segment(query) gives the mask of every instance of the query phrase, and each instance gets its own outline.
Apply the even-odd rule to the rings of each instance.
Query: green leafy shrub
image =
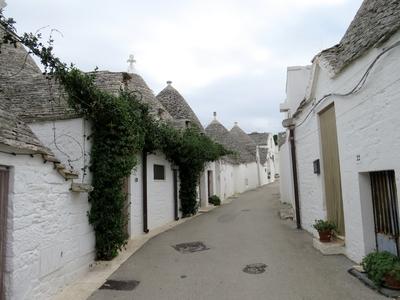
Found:
[[[369,278],[378,286],[382,285],[385,275],[389,274],[393,276],[398,280],[400,280],[400,258],[388,252],[384,251],[385,252],[374,252],[367,255],[362,261],[362,265]]]
[[[317,220],[316,219],[314,225],[313,223],[313,228],[315,228],[318,232],[329,231],[336,230],[337,228],[336,224],[330,221],[326,221],[321,219]]]
[[[209,197],[209,203],[214,204],[212,205],[217,206],[221,205],[221,201],[219,197],[216,195],[212,195],[214,196]]]

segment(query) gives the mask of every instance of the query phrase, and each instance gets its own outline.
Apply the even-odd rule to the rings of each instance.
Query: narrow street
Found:
[[[276,183],[245,193],[228,204],[199,216],[152,239],[122,265],[109,279],[140,282],[132,291],[125,291],[101,289],[96,291],[89,299],[93,300],[124,299],[259,299],[310,299],[388,299],[370,290],[346,272],[354,264],[343,256],[323,256],[312,247],[311,236],[305,232],[296,230],[292,222],[280,220],[277,214],[279,206],[279,183]],[[181,253],[174,249],[175,244],[202,241],[208,250],[190,253]],[[266,265],[265,272],[258,274],[249,274],[242,271],[247,264],[261,263]]]

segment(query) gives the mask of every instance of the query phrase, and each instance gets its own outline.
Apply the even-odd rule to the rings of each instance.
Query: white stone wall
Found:
[[[220,198],[222,201],[234,195],[235,193],[234,167],[233,165],[225,161],[221,160],[219,160],[216,164],[216,188],[217,194]]]
[[[90,266],[94,259],[94,246],[95,242],[93,230],[89,224],[86,213],[89,209],[87,195],[70,192],[71,181],[67,181],[57,173],[52,163],[44,163],[40,156],[14,156],[0,153],[0,165],[11,167],[9,204],[8,217],[6,270],[7,284],[7,294],[9,299],[49,299],[63,287],[88,271]]]
[[[380,59],[375,66],[361,91],[354,95],[347,97],[331,96],[317,108],[309,120],[300,127],[296,128],[296,139],[302,224],[305,229],[312,232],[311,223],[318,218],[324,218],[326,214],[324,195],[323,176],[314,174],[312,162],[316,159],[321,159],[319,121],[317,113],[332,102],[335,104],[341,173],[346,236],[345,240],[347,256],[353,260],[359,262],[363,256],[374,248],[370,230],[372,226],[371,212],[366,209],[370,200],[365,194],[365,190],[370,188],[366,183],[365,176],[366,172],[380,170],[394,170],[396,174],[396,180],[399,194],[400,180],[400,141],[399,120],[400,102],[398,98],[400,91],[400,76],[398,67],[400,63],[400,48],[395,48]],[[352,89],[364,74],[368,66],[382,50],[400,39],[400,34],[398,33],[378,49],[374,48],[361,58],[355,61],[335,78],[330,78],[326,70],[320,70],[314,83],[315,88],[312,92],[316,99],[320,99],[323,95],[333,92],[344,93]],[[303,120],[304,112],[299,119]]]
[[[85,177],[83,170],[84,166],[89,166],[90,160],[90,156],[91,140],[86,138],[90,136],[91,130],[90,123],[82,118],[75,118],[77,119],[62,120],[32,123],[28,125],[44,145],[51,149],[57,158],[68,168],[78,171],[80,176],[80,181],[82,181],[83,175],[85,178],[83,182],[90,183],[90,174],[87,168]]]
[[[173,173],[170,162],[166,160],[165,155],[161,153],[147,155],[147,189],[148,195],[147,199],[148,215],[148,229],[151,230],[164,225],[170,222],[174,221],[174,205],[173,182]],[[130,180],[131,209],[130,214],[130,233],[132,238],[143,234],[143,194],[142,161],[142,157],[138,155],[138,165],[132,172]],[[153,168],[154,164],[162,165],[165,166],[165,180],[154,180]],[[179,192],[179,181],[178,183],[178,194]]]
[[[254,189],[255,188],[259,186],[258,172],[257,167],[258,169],[258,166],[256,162],[252,162],[246,164],[234,165],[233,169],[234,179],[235,186],[234,187],[235,193],[242,193],[248,190]]]
[[[290,157],[290,144],[288,138],[285,143],[280,147],[279,156],[281,158],[280,163],[280,168],[279,172],[280,176],[279,178],[280,184],[280,196],[281,202],[291,204],[294,208],[294,202],[293,179],[293,174],[291,161]]]

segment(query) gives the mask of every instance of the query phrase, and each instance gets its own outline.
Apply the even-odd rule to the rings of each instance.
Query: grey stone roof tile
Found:
[[[387,40],[396,32],[400,29],[400,0],[364,0],[361,6],[342,39],[338,44],[328,49],[324,50],[315,57],[320,60],[321,64],[325,66],[335,75],[340,72],[353,61],[360,57],[371,48],[378,46]]]
[[[261,133],[255,132],[253,132],[247,135],[257,144],[255,145],[266,145],[268,144],[268,140],[271,134],[266,132]],[[263,148],[259,148],[259,152],[260,160],[261,164],[264,164],[266,162],[268,153],[268,149]]]
[[[217,120],[213,120],[205,129],[206,135],[216,142],[219,143],[229,150],[234,151],[238,156],[229,156],[225,158],[227,160],[232,163],[247,163],[255,161],[255,156],[253,156],[244,145],[237,141],[235,137]]]
[[[52,152],[41,143],[37,137],[31,130],[28,125],[14,115],[7,111],[3,103],[0,103],[0,144],[2,144],[16,149],[28,151],[30,153],[39,153],[48,155],[53,156]],[[1,95],[0,100],[1,102]]]
[[[247,157],[248,155],[247,161],[254,162],[256,161],[256,143],[238,126],[236,122],[235,124],[231,130],[230,129],[230,134],[233,136],[236,141],[240,146],[242,150],[243,156],[247,151]]]
[[[204,129],[200,121],[187,102],[179,92],[173,87],[169,81],[168,84],[157,96],[157,98],[160,102],[166,109],[174,119],[179,120],[188,120],[195,124],[199,129],[204,130]]]

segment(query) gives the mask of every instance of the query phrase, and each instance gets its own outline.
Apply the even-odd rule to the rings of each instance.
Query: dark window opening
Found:
[[[155,163],[154,168],[154,180],[165,180],[165,167],[162,165],[156,165]]]

